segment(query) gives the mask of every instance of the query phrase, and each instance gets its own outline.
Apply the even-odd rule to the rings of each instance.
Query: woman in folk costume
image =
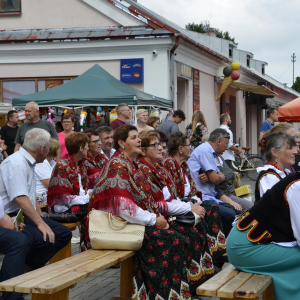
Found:
[[[243,214],[235,227],[233,227],[227,239],[227,251],[229,262],[241,271],[271,276],[274,287],[274,300],[291,299],[300,299],[300,283],[299,279],[300,267],[300,201],[299,197],[300,191],[300,172],[295,172],[277,182],[272,188],[267,190],[260,200],[256,202],[252,208]],[[289,153],[286,158],[289,159]]]
[[[211,205],[203,204],[200,198],[202,194],[197,192],[195,183],[192,177],[187,164],[186,161],[190,156],[190,151],[189,140],[186,135],[181,132],[170,133],[167,148],[169,155],[163,160],[163,165],[172,177],[176,187],[177,197],[181,199],[188,198],[199,202],[206,212],[204,220],[208,240],[216,241],[218,245],[216,248],[212,247],[211,251],[213,255],[216,249],[215,258],[218,258],[222,249],[226,248],[223,242],[225,240],[225,236],[223,232],[222,222],[218,207],[215,205]],[[217,260],[221,262],[224,258]]]
[[[225,237],[216,240],[212,237],[208,238],[209,236],[206,231],[207,223],[203,220],[205,216],[205,210],[197,201],[196,204],[183,202],[176,196],[176,187],[171,177],[160,163],[162,160],[162,147],[159,134],[152,131],[140,133],[142,151],[141,155],[137,158],[137,162],[139,169],[147,179],[150,187],[152,195],[155,201],[161,201],[165,200],[168,206],[168,216],[179,216],[191,211],[195,214],[200,216],[199,222],[195,227],[189,226],[183,226],[175,221],[170,221],[170,227],[174,229],[187,237],[189,241],[188,254],[189,259],[187,263],[189,284],[191,293],[195,293],[198,286],[213,276],[215,272],[213,262],[212,255],[219,256],[225,252]],[[219,217],[213,217],[217,219]]]
[[[101,153],[101,139],[96,131],[92,130],[91,130],[83,132],[89,137],[88,150],[87,155],[84,161],[84,165],[87,170],[88,177],[89,183],[89,189],[93,189],[99,174],[106,162],[105,158],[104,157]]]
[[[47,201],[48,209],[52,212],[84,212],[85,216],[81,220],[81,250],[85,250],[86,246],[85,242],[86,222],[86,215],[92,190],[88,190],[88,180],[87,171],[84,165],[84,160],[87,155],[89,138],[83,133],[74,133],[66,137],[65,143],[68,153],[65,159],[60,160],[56,165],[51,176],[47,197]]]
[[[265,159],[267,162],[263,167],[257,168],[259,175],[256,182],[255,194],[255,198],[257,202],[265,194],[267,190],[271,188],[278,182],[283,178],[284,178],[291,173],[289,167],[295,163],[295,156],[297,153],[296,141],[294,137],[286,133],[282,132],[274,132],[267,136],[264,142],[263,151]]]
[[[133,290],[132,299],[148,299],[152,300],[183,299],[191,299],[188,282],[186,266],[188,239],[175,230],[169,230],[169,225],[164,217],[160,213],[167,214],[168,208],[167,203],[163,200],[159,201],[155,201],[152,197],[149,187],[145,179],[139,171],[134,160],[141,152],[141,144],[136,127],[129,125],[125,125],[118,128],[114,133],[114,141],[116,149],[121,151],[120,155],[114,157],[106,164],[101,173],[94,189],[89,211],[93,209],[105,211],[121,217],[131,223],[145,225],[145,233],[143,243],[141,249],[136,254],[135,267],[133,281]]]

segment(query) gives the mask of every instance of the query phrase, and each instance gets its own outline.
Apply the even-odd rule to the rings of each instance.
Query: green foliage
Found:
[[[296,79],[294,83],[291,88],[300,93],[300,77],[296,77]]]
[[[187,24],[186,27],[187,30],[194,31],[200,33],[207,33],[209,32],[210,24],[208,21],[205,21],[203,24],[202,20],[200,24],[190,23]]]
[[[205,22],[200,21],[202,22],[200,24],[190,23],[187,24],[186,27],[187,30],[194,31],[199,33],[208,34],[211,27],[209,21],[206,20]],[[222,38],[233,42],[235,43],[235,38],[231,37],[228,31],[224,32],[218,29],[219,28],[214,28],[215,31],[218,38]]]

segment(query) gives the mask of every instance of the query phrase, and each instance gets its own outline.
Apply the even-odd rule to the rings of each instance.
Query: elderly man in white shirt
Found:
[[[20,231],[24,231],[25,225],[20,223],[19,231],[17,231],[14,222],[13,224],[14,219],[4,213],[4,208],[2,199],[0,196],[0,253],[5,255],[2,265],[0,273],[0,282],[13,278],[20,275],[24,273],[25,265],[25,260],[27,253],[31,246],[32,242],[32,236],[28,231],[26,235]],[[11,300],[20,299],[20,300],[24,299],[22,295],[18,293],[12,292],[3,292],[1,299]]]
[[[7,158],[0,166],[0,195],[3,199],[5,212],[12,217],[16,215],[21,208],[23,212],[26,228],[33,236],[33,243],[26,259],[26,264],[29,269],[36,269],[44,265],[62,248],[68,244],[72,236],[70,229],[56,222],[42,217],[42,213],[36,200],[36,187],[34,177],[34,168],[37,163],[42,163],[47,156],[50,146],[50,134],[43,129],[35,128],[26,133],[23,146],[16,152]]]
[[[224,129],[229,133],[230,137],[229,141],[228,148],[222,155],[223,158],[231,169],[231,162],[235,160],[235,158],[234,153],[241,154],[242,152],[243,151],[236,147],[235,148],[233,141],[233,134],[231,130],[230,131],[229,126],[231,123],[231,117],[227,114],[225,113],[220,116],[220,124],[221,122],[220,128]]]

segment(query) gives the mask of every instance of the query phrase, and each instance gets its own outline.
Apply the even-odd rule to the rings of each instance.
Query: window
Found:
[[[250,68],[250,55],[247,55],[247,67]]]
[[[68,82],[76,77],[59,77],[57,78],[26,78],[4,79],[0,79],[0,102],[8,103],[12,103],[12,99],[15,97],[29,94],[46,90],[50,87],[53,87]]]
[[[0,0],[0,13],[6,13],[21,12],[21,0]]]
[[[231,45],[229,45],[229,57],[232,58],[233,54],[233,46]]]
[[[262,75],[265,75],[265,65],[262,65]]]

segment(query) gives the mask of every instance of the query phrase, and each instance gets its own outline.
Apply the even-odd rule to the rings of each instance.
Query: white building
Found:
[[[261,103],[263,98],[246,95],[240,88],[234,87],[228,88],[220,101],[216,101],[221,84],[219,83],[223,68],[233,61],[238,61],[242,66],[239,82],[255,86],[259,82],[264,82],[268,88],[274,90],[276,94],[274,98],[278,103],[283,104],[295,99],[299,94],[265,74],[266,62],[255,60],[252,53],[237,49],[237,44],[211,36],[188,31],[169,21],[132,0],[53,0],[49,2],[37,0],[13,0],[8,10],[1,11],[0,52],[0,80],[1,102],[8,102],[15,96],[40,91],[54,85],[58,85],[81,74],[96,63],[120,80],[120,59],[143,58],[144,67],[144,81],[139,83],[128,83],[136,88],[161,97],[174,100],[174,109],[183,109],[188,119],[181,126],[182,131],[191,120],[193,110],[200,106],[200,110],[204,113],[210,131],[219,126],[219,115],[229,109],[233,121],[232,128],[235,139],[243,146],[251,146],[257,151],[258,128],[264,118]]]

